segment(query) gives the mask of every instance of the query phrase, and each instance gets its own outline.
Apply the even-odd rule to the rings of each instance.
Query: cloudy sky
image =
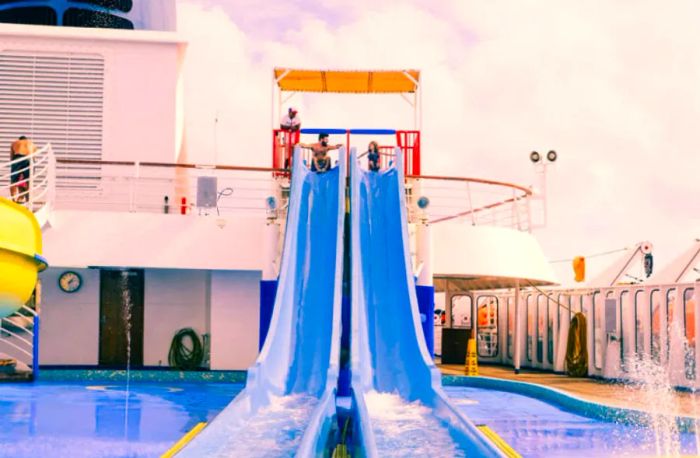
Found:
[[[270,165],[271,69],[276,66],[341,69],[376,68],[416,68],[422,70],[423,110],[423,173],[489,178],[536,185],[535,173],[527,158],[529,151],[556,149],[560,158],[548,172],[549,225],[535,232],[549,259],[570,258],[620,248],[646,239],[654,242],[657,265],[664,265],[700,235],[700,26],[700,2],[693,0],[659,1],[524,1],[339,1],[178,0],[178,29],[189,43],[185,72],[188,151],[192,160],[241,165]],[[412,128],[412,114],[397,96],[306,96],[293,99],[306,126]],[[570,277],[568,264],[561,264],[561,277]]]

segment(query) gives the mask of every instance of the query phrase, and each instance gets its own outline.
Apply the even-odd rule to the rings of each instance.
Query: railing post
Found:
[[[140,177],[140,162],[136,160],[135,165],[134,176],[130,183],[129,190],[129,211],[132,212],[134,211],[134,206],[135,192],[134,187],[138,181]]]
[[[46,204],[49,211],[53,208],[56,196],[56,161],[52,149],[50,142],[46,147],[47,149],[46,153],[48,159],[47,184],[48,188],[47,193],[47,200]]]
[[[528,228],[528,232],[532,233],[532,208],[531,210],[532,197],[531,195],[527,195],[526,197],[525,195],[526,202],[527,218]]]
[[[34,184],[34,155],[33,153],[29,155],[29,167],[26,173],[29,174],[27,190],[27,197],[28,207],[33,213],[34,209],[34,205],[33,198],[34,194],[33,190]]]
[[[519,214],[518,209],[518,202],[514,188],[511,195],[512,196],[511,211],[512,225],[516,226],[518,230],[521,230]]]
[[[39,314],[34,315],[33,328],[33,362],[32,366],[33,374],[33,380],[37,380],[39,376],[39,345],[40,323],[40,318]]]
[[[471,217],[472,222],[472,226],[476,225],[475,219],[475,215],[473,205],[471,191],[470,186],[470,182],[466,182],[468,201],[469,210]]]

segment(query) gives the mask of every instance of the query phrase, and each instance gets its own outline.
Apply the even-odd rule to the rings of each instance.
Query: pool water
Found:
[[[197,423],[211,421],[243,388],[242,384],[225,383],[131,382],[127,414],[124,383],[81,383],[37,382],[0,384],[0,448],[2,456],[23,457],[159,457]],[[587,418],[527,396],[501,391],[451,386],[444,388],[456,406],[476,423],[488,425],[524,457],[549,457],[582,456],[591,457],[622,456],[691,455],[696,453],[695,435],[679,434],[674,444],[665,443],[652,429]],[[386,442],[378,444],[386,453],[427,451],[460,455],[449,438],[436,437],[422,405],[398,403],[391,394],[379,394],[371,405],[377,407],[373,413],[377,436]],[[278,428],[279,436],[296,442],[298,434],[291,434],[289,428]],[[297,417],[280,412],[289,424]],[[393,441],[398,436],[413,438],[407,441]],[[305,401],[287,407],[308,407]]]
[[[266,458],[294,457],[313,413],[318,403],[318,397],[298,393],[284,396],[271,396],[269,405],[262,407],[249,417],[240,417],[241,409],[227,409],[217,418],[217,428],[205,429],[198,438],[197,448],[183,454],[188,457],[227,458],[231,457]],[[244,399],[244,403],[250,402]]]
[[[533,398],[508,392],[466,387],[444,387],[455,406],[477,424],[485,424],[497,433],[519,453],[524,457],[562,457],[579,456],[592,457],[625,456],[631,457],[654,456],[695,455],[696,451],[695,435],[686,433],[677,435],[673,444],[652,429],[593,419],[570,412]]]
[[[212,420],[243,388],[243,384],[221,383],[173,383],[163,384],[152,382],[131,383],[127,414],[125,385],[121,383],[82,383],[37,382],[33,383],[0,383],[0,449],[5,457],[157,457],[166,451],[197,423]]]

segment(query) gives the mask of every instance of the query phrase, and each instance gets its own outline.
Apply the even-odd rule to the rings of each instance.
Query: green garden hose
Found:
[[[203,347],[198,334],[191,328],[183,328],[177,332],[173,338],[169,351],[168,360],[170,366],[182,370],[191,370],[199,368],[202,362],[204,355]],[[189,339],[189,344],[186,343],[186,339]]]

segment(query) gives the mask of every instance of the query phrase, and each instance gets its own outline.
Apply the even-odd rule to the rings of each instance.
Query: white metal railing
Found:
[[[39,325],[39,317],[35,310],[26,306],[22,306],[19,310],[10,315],[0,319],[0,353],[10,357],[32,368],[35,378],[38,374],[38,347]]]
[[[50,143],[46,145],[30,155],[22,156],[8,162],[0,163],[0,196],[12,199],[16,202],[22,203],[35,213],[39,212],[50,206],[54,196],[55,187],[55,160]]]
[[[226,166],[205,166],[190,164],[168,164],[143,162],[77,161],[58,159],[56,209],[70,209],[185,214],[204,216],[243,213],[266,215],[268,211],[267,198],[279,194],[275,189],[281,187],[280,182],[288,182],[287,178],[281,177],[276,169]],[[100,176],[79,176],[74,169],[62,170],[61,165],[100,164]]]
[[[639,382],[653,370],[662,370],[664,383],[696,389],[700,388],[700,374],[696,371],[700,364],[700,279],[694,283],[616,285],[611,287],[562,289],[533,287],[524,282],[519,298],[520,338],[515,337],[516,310],[514,290],[453,292],[448,301],[449,317],[447,325],[465,322],[476,323],[480,308],[484,307],[487,299],[497,318],[497,325],[489,327],[477,326],[476,338],[497,343],[490,361],[514,365],[516,339],[521,343],[521,366],[563,372],[569,323],[575,313],[584,313],[587,323],[588,375],[611,379]],[[468,307],[454,298],[469,295]],[[468,314],[466,320],[461,314]]]
[[[16,165],[25,160],[29,161],[30,176],[26,187],[16,193],[15,198],[24,201],[36,214],[45,208],[207,215],[234,213],[269,214],[269,196],[285,197],[289,182],[283,170],[267,168],[143,162],[77,160],[54,157],[49,144],[30,156],[0,165],[0,195],[10,197],[11,178],[21,174]],[[531,189],[509,183],[471,178],[430,176],[408,176],[407,193],[411,218],[422,217],[433,223],[451,221],[477,225],[503,226],[528,232],[532,227]],[[205,196],[203,204],[201,185],[207,180],[216,179],[215,187],[208,189],[216,195]],[[418,209],[418,200],[422,197],[427,198],[428,206]],[[277,208],[283,208],[284,201],[277,203]]]
[[[409,201],[414,208],[418,205],[420,197],[427,198],[427,207],[423,211],[424,216],[430,223],[461,222],[476,226],[482,225],[506,227],[528,232],[532,229],[531,206],[532,192],[527,188],[509,183],[470,178],[422,176],[420,177],[409,177],[411,183],[409,195]]]

